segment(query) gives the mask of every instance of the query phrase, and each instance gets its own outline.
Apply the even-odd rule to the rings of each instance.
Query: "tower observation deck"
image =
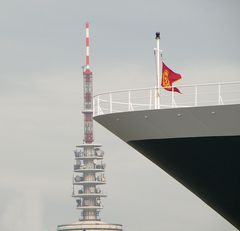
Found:
[[[74,154],[75,162],[73,170],[73,188],[72,197],[74,197],[76,201],[76,209],[81,210],[79,221],[73,224],[59,225],[58,227],[58,231],[67,230],[71,231],[80,230],[89,230],[102,231],[106,230],[111,231],[122,231],[122,225],[116,224],[109,224],[101,221],[99,214],[101,209],[103,208],[101,198],[106,196],[100,186],[106,184],[106,179],[104,175],[106,165],[103,161],[104,153],[101,149],[102,145],[94,142],[93,129],[93,80],[92,72],[90,69],[90,62],[89,49],[90,45],[89,34],[89,23],[86,23],[86,64],[83,68],[83,108],[82,112],[84,119],[84,135],[83,144],[76,146],[76,150],[74,150]]]

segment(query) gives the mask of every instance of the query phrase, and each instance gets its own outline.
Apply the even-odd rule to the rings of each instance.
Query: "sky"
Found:
[[[155,86],[155,65],[153,51],[155,44],[154,35],[156,31],[161,31],[161,46],[164,62],[174,70],[182,74],[181,84],[208,83],[240,81],[240,13],[240,2],[236,0],[189,1],[163,0],[137,0],[128,1],[104,0],[100,1],[92,0],[28,0],[22,1],[16,0],[6,1],[0,0],[0,106],[0,222],[0,230],[11,231],[16,230],[23,231],[55,231],[57,225],[76,222],[79,216],[74,200],[71,196],[72,190],[73,151],[76,145],[82,143],[83,136],[82,109],[82,67],[85,61],[84,38],[85,34],[84,25],[86,21],[90,21],[91,50],[91,66],[94,76],[94,94],[120,89],[150,87]],[[95,141],[102,144],[105,155],[107,184],[103,189],[109,196],[103,201],[104,209],[101,214],[102,220],[111,223],[122,223],[125,231],[159,230],[172,231],[216,231],[235,231],[235,228],[193,194],[151,162],[100,125],[94,123]]]

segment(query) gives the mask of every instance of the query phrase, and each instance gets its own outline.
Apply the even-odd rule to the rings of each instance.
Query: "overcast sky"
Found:
[[[183,75],[182,84],[230,81],[240,81],[240,13],[240,4],[238,0],[187,1],[167,0],[134,0],[130,1],[100,0],[67,0],[18,0],[0,1],[0,106],[0,230],[9,231],[55,231],[57,225],[78,221],[79,211],[75,210],[75,201],[71,198],[72,186],[73,152],[75,145],[82,143],[83,133],[81,109],[82,105],[82,72],[81,67],[85,61],[84,52],[84,24],[88,19],[91,29],[91,64],[94,75],[95,94],[107,91],[127,88],[150,87],[155,85],[155,71],[153,51],[155,44],[154,33],[160,30],[164,61],[169,67]],[[109,196],[104,201],[104,209],[101,217],[106,222],[123,224],[126,231],[180,231],[227,231],[236,229],[189,191],[136,151],[95,122],[95,141],[103,144],[107,168],[106,175],[108,183],[105,188]]]

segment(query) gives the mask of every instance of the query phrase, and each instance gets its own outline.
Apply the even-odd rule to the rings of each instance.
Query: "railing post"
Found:
[[[218,103],[219,105],[223,105],[224,104],[221,96],[221,85],[219,82],[218,87]]]
[[[113,94],[109,93],[109,105],[110,113],[112,113],[112,95]]]
[[[218,85],[218,102],[219,106],[221,103],[220,99],[221,95],[221,87],[219,83]]]
[[[95,101],[95,97],[93,97],[92,101],[93,99],[93,116],[97,115],[96,114]]]
[[[98,95],[97,97],[97,115],[101,114],[100,113],[100,99]]]
[[[154,109],[157,109],[157,89],[155,87],[154,92]]]
[[[131,91],[129,89],[128,94],[128,111],[131,111]]]
[[[174,88],[172,86],[172,93],[171,91],[172,101],[172,109],[174,106]]]
[[[153,108],[152,107],[152,89],[150,89],[150,93],[149,97],[150,95],[149,104],[149,109]]]
[[[155,109],[160,109],[160,94],[159,87],[156,87],[155,90]]]
[[[198,97],[198,89],[196,84],[195,86],[195,106],[197,106],[198,102],[197,103]]]

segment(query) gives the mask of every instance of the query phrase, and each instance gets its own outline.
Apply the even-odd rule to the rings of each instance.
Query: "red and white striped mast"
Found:
[[[86,64],[85,68],[86,66],[86,70],[90,70],[90,44],[89,29],[89,24],[90,23],[86,22]]]

